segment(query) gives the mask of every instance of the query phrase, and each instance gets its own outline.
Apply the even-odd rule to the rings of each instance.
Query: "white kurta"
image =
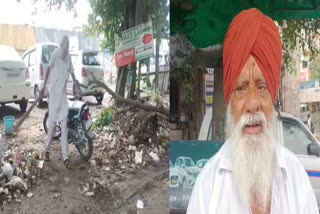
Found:
[[[68,54],[64,61],[62,55],[62,51],[59,47],[59,49],[55,50],[51,58],[49,65],[51,69],[49,78],[50,82],[49,101],[49,121],[54,122],[59,122],[66,118],[68,114],[68,103],[66,91],[66,87],[69,76],[69,73],[73,73],[73,67],[70,55]]]
[[[187,214],[251,214],[250,206],[241,202],[233,176],[232,171],[232,164],[230,155],[231,151],[231,143],[227,140],[218,153],[209,160],[199,175],[193,190],[189,203]],[[272,188],[271,214],[312,214],[319,213],[316,199],[307,174],[302,165],[295,155],[284,147],[278,144],[276,154],[278,166]]]

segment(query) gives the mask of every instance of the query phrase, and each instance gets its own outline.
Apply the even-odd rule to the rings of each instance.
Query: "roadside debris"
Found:
[[[133,171],[142,166],[144,166],[149,163],[159,162],[163,158],[168,156],[169,146],[169,124],[168,119],[164,116],[154,112],[149,112],[130,106],[122,107],[115,111],[112,124],[107,127],[101,127],[96,130],[97,138],[94,145],[93,154],[96,165],[106,169],[118,172],[126,171],[127,172]]]
[[[160,160],[158,155],[152,151],[149,153],[149,154],[155,162],[159,162]]]
[[[7,148],[3,150],[3,161],[0,167],[0,206],[2,206],[5,201],[10,202],[14,201],[15,202],[20,203],[21,192],[29,198],[33,197],[33,193],[27,191],[29,188],[37,184],[38,177],[40,176],[40,171],[43,167],[43,160],[39,160],[39,156],[37,152],[33,151],[26,151],[21,149],[17,144],[21,143],[16,141],[16,139],[12,138],[6,142]]]
[[[137,209],[137,214],[142,214],[143,212],[144,204],[142,200],[137,200],[137,205],[136,203]]]
[[[33,193],[31,192],[30,191],[27,195],[28,199],[29,198],[33,197]]]

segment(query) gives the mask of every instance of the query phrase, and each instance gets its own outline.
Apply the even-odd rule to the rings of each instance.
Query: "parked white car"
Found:
[[[29,91],[31,90],[30,74],[26,65],[17,52],[13,48],[8,46],[0,45],[0,104],[4,105],[8,103],[14,103],[19,104],[20,108],[22,112],[26,111],[27,106],[30,95]]]
[[[59,45],[54,43],[39,43],[34,46],[30,48],[24,53],[23,58],[24,61],[28,67],[28,68],[30,72],[30,76],[32,88],[32,90],[30,90],[30,96],[34,98],[36,100],[39,98],[40,92],[43,87],[46,73],[46,70],[51,59],[51,57],[54,51],[58,48],[59,48]],[[40,106],[42,103],[42,99],[41,101],[37,103],[37,106]],[[48,92],[48,86],[49,88],[48,84],[45,91]],[[43,97],[46,98],[46,96]],[[47,94],[46,92],[45,95]]]
[[[277,119],[275,123],[274,130],[275,137],[279,143],[283,145],[293,152],[302,163],[308,175],[315,193],[318,205],[320,208],[320,143],[307,127],[301,120],[294,116],[288,113],[282,112],[277,113]],[[201,126],[207,127],[206,131],[202,131],[199,136],[200,139],[212,140],[212,135],[207,135],[212,129],[212,125],[211,122],[203,121]],[[211,118],[204,116],[205,120],[212,120],[212,115]],[[212,112],[212,108],[211,111],[209,110],[208,112]],[[209,127],[207,124],[211,124]]]
[[[103,69],[99,61],[98,56],[98,52],[92,51],[70,51],[72,61],[74,68],[75,77],[79,81],[81,90],[84,96],[94,96],[99,104],[101,104],[103,100],[105,91],[102,87],[94,88],[94,85],[88,83],[93,80],[91,74],[98,80],[104,82],[104,74]],[[73,81],[70,75],[67,86],[67,95],[73,95]]]
[[[176,173],[179,177],[179,186],[183,188],[181,189],[186,192],[187,188],[193,188],[196,179],[197,173],[197,168],[193,160],[189,157],[179,157],[178,159],[177,157],[175,164],[175,168],[177,169]]]

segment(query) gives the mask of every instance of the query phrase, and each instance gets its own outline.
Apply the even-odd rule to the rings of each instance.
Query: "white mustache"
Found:
[[[242,115],[238,123],[239,123],[240,127],[244,128],[246,126],[258,125],[262,125],[263,127],[264,128],[267,122],[265,117],[263,113],[262,112],[258,112],[254,114],[245,113],[247,114]]]

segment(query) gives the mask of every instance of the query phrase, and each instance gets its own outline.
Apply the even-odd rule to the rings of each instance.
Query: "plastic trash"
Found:
[[[28,188],[27,183],[22,180],[22,178],[15,176],[13,176],[11,180],[9,180],[11,181],[7,183],[6,186],[9,186],[11,188],[19,189],[23,191],[24,193],[27,189],[28,191]]]
[[[137,200],[137,205],[136,203],[137,209],[137,214],[143,214],[143,212],[144,204],[142,200]]]
[[[159,162],[160,160],[158,155],[152,151],[152,152],[149,153],[150,157],[152,157],[152,158],[155,162]]]
[[[10,163],[4,163],[3,169],[1,175],[1,177],[5,177],[10,181],[13,175],[14,170]]]
[[[139,151],[135,151],[135,163],[137,164],[141,164],[142,162],[142,160],[143,150]]]

